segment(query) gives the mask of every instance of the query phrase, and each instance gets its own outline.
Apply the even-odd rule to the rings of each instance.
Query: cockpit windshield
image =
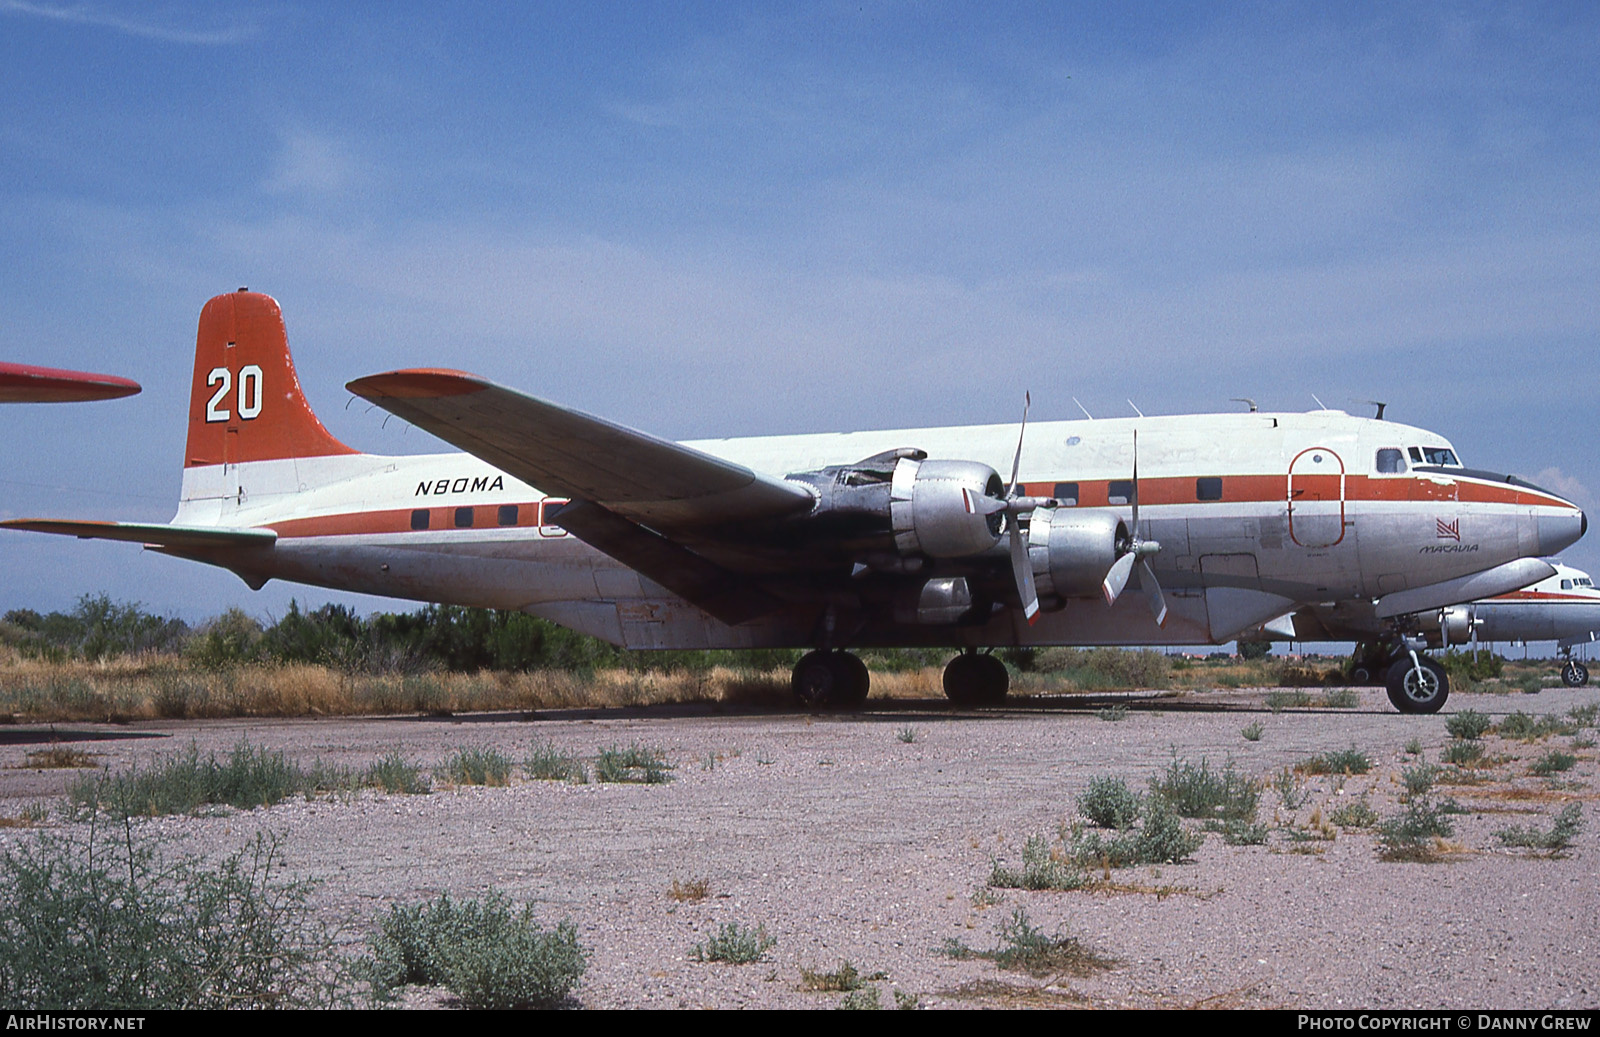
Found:
[[[1460,467],[1461,464],[1452,450],[1446,447],[1425,447],[1411,446],[1408,452],[1413,463],[1418,465]]]

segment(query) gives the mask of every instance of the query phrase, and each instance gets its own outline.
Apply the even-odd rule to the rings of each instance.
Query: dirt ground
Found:
[[[802,971],[829,972],[846,960],[871,981],[885,1007],[981,1007],[1600,1008],[1597,775],[1595,730],[1528,743],[1486,736],[1490,765],[1436,789],[1464,807],[1435,864],[1383,862],[1374,832],[1328,824],[1333,809],[1364,798],[1384,818],[1400,812],[1402,768],[1442,758],[1447,714],[1420,718],[1394,713],[1380,690],[1363,690],[1357,708],[1267,710],[1263,691],[1128,697],[1126,714],[1101,699],[1059,698],[981,712],[952,712],[941,702],[877,702],[853,716],[685,707],[450,716],[0,727],[0,817],[18,818],[31,803],[58,805],[75,771],[29,768],[27,754],[54,743],[91,752],[94,764],[116,770],[145,765],[190,745],[222,754],[243,738],[296,759],[363,767],[392,748],[431,768],[461,747],[492,746],[518,760],[546,742],[591,759],[602,747],[639,745],[665,751],[674,780],[657,785],[514,781],[508,788],[452,787],[437,779],[430,795],[356,794],[142,822],[181,852],[222,855],[264,830],[282,835],[293,874],[316,880],[317,909],[357,946],[389,904],[498,890],[533,905],[546,923],[571,918],[591,959],[575,1001],[585,1007],[837,1007],[843,994],[806,990]],[[1138,789],[1175,759],[1235,769],[1264,783],[1259,819],[1272,827],[1265,844],[1232,846],[1214,832],[1186,863],[1103,872],[1101,888],[1055,893],[989,888],[994,862],[1016,865],[1029,835],[1056,837],[1091,778],[1117,775]],[[1030,975],[941,951],[952,938],[980,952],[998,946],[997,928],[1020,907],[1043,933],[1070,936],[1116,964],[1094,976]],[[1600,700],[1595,689],[1547,690],[1538,696],[1453,696],[1446,710],[1560,715]],[[1503,848],[1495,833],[1512,825],[1542,827],[1571,802],[1582,804],[1583,827],[1570,850],[1555,856]],[[753,965],[697,962],[690,951],[728,922],[761,927],[777,942]],[[1376,764],[1365,776],[1286,775],[1315,753],[1362,749]],[[1547,778],[1529,774],[1529,763],[1554,749],[1576,754],[1577,766]],[[697,902],[668,895],[701,880],[710,894]],[[0,847],[34,835],[31,827],[0,828]],[[419,991],[411,1005],[450,1005],[443,991]],[[1298,784],[1307,801],[1289,809],[1280,791]]]

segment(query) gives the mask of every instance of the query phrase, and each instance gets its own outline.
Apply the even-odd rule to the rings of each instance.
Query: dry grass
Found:
[[[22,766],[29,769],[57,769],[90,768],[96,766],[91,754],[85,751],[57,745],[44,749],[27,751],[26,763]]]
[[[667,895],[670,900],[680,903],[684,902],[695,903],[705,900],[711,894],[710,883],[708,879],[701,878],[685,881],[673,879]]]

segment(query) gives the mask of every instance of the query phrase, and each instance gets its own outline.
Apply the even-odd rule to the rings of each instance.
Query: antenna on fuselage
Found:
[[[1385,409],[1387,405],[1386,402],[1371,400],[1361,400],[1355,402],[1361,402],[1376,407],[1375,420],[1382,421],[1384,420]]]
[[[1135,411],[1136,415],[1142,418],[1144,417],[1142,412],[1133,402],[1130,397],[1127,401],[1130,407]]]
[[[1087,410],[1076,397],[1072,397],[1072,400],[1085,415],[1086,418],[1090,420],[1094,420],[1092,415]]]
[[[1317,397],[1315,393],[1311,393],[1313,399],[1321,410],[1328,410],[1327,406]]]
[[[1247,404],[1250,413],[1258,413],[1258,407],[1256,401],[1250,398],[1231,398],[1229,402],[1241,402]]]

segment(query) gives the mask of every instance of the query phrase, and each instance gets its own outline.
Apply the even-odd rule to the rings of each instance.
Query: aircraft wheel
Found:
[[[975,653],[963,653],[950,661],[944,670],[943,685],[945,693],[952,703],[963,706],[997,705],[1004,702],[1009,687],[1009,675],[1000,659],[994,656]]]
[[[1422,669],[1415,667],[1408,653],[1389,666],[1386,676],[1386,685],[1390,701],[1400,713],[1427,714],[1437,713],[1446,701],[1449,690],[1448,676],[1442,665],[1430,657],[1423,655],[1418,656]]]
[[[1565,664],[1562,671],[1562,680],[1565,685],[1571,687],[1581,687],[1587,685],[1589,678],[1589,673],[1585,664],[1576,660],[1569,660]]]
[[[816,650],[806,654],[795,666],[792,675],[792,688],[798,701],[807,708],[857,708],[866,700],[870,681],[866,666],[855,656],[844,652]]]

